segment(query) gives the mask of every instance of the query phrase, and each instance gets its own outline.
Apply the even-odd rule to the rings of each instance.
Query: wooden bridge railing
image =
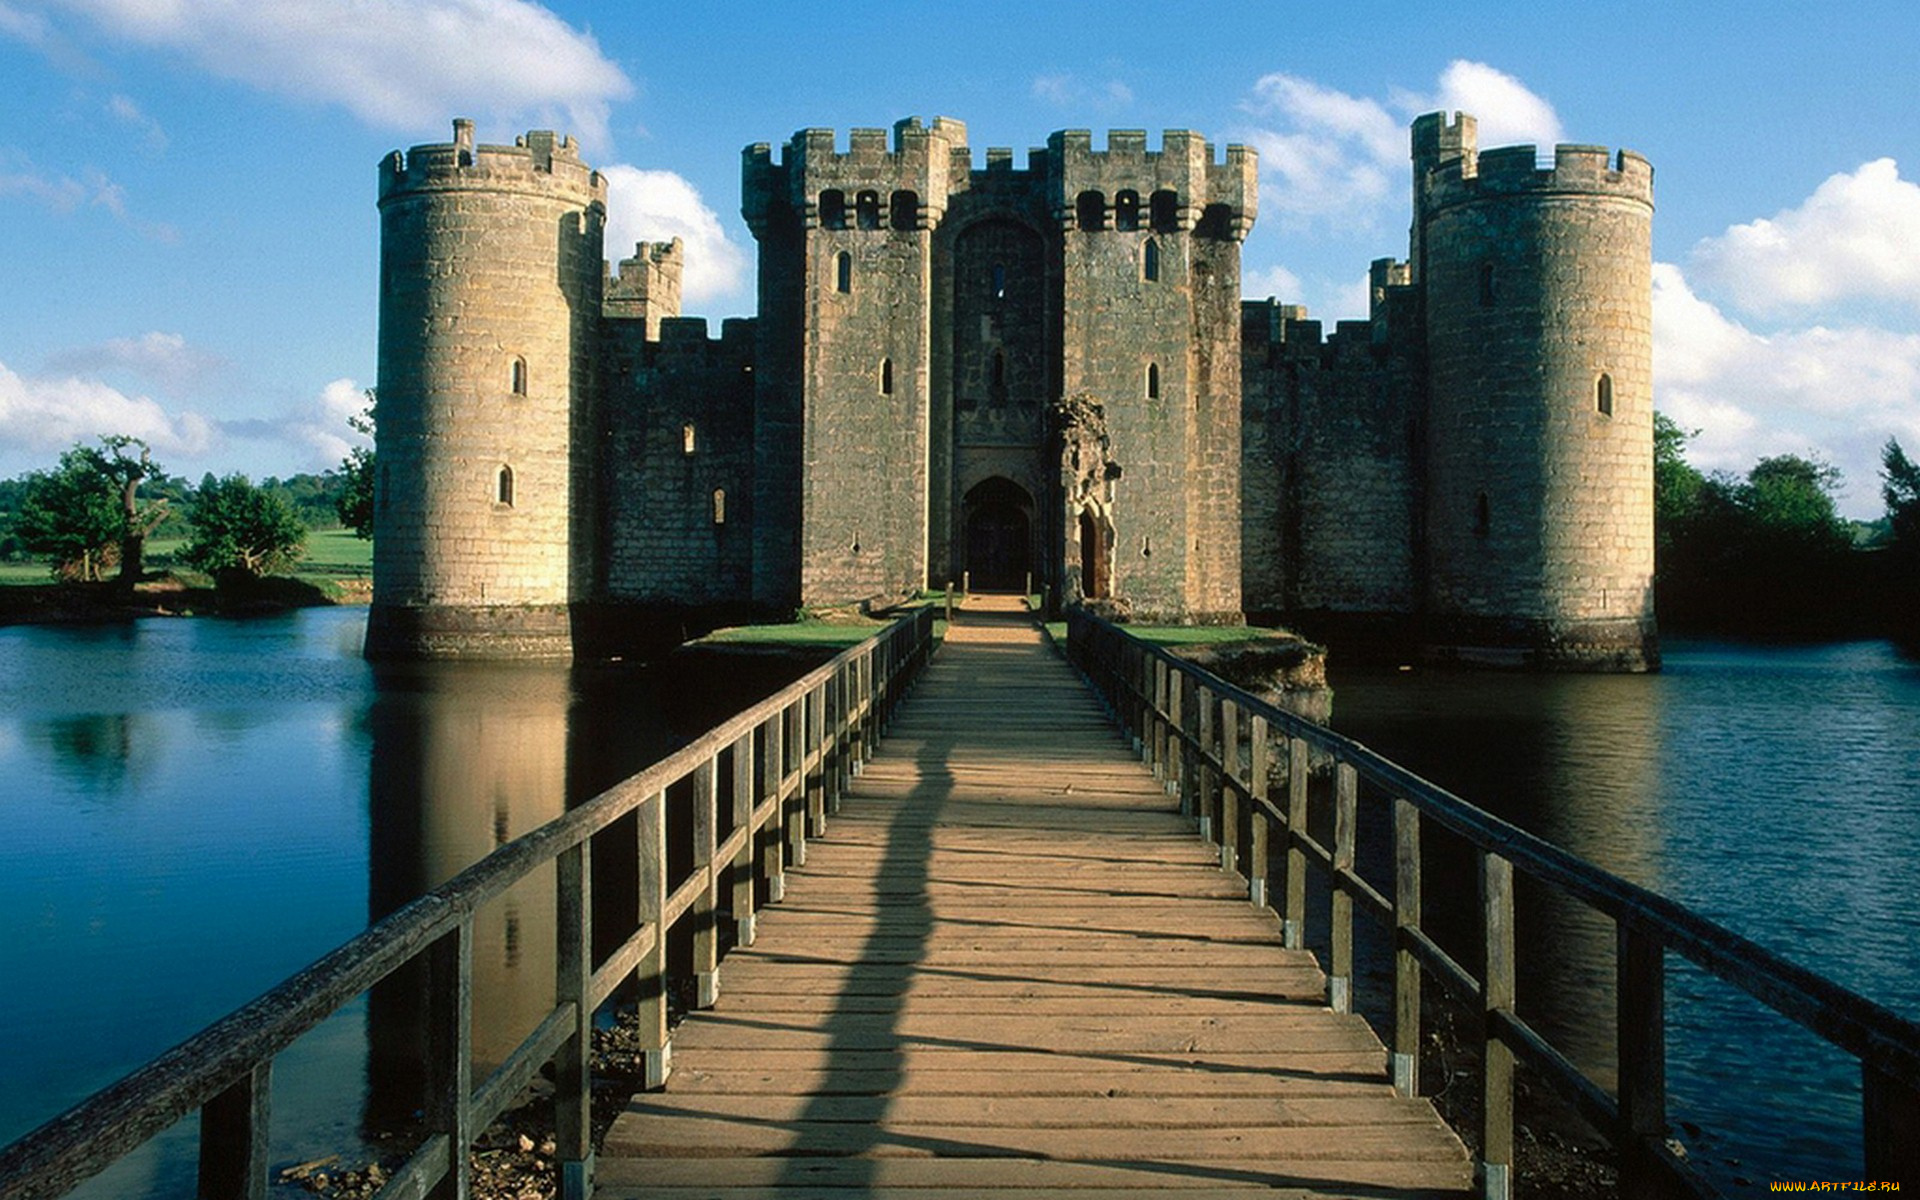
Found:
[[[1069,654],[1140,746],[1143,756],[1220,851],[1221,866],[1245,876],[1253,902],[1268,904],[1269,850],[1284,862],[1282,893],[1274,900],[1290,947],[1305,943],[1307,868],[1324,875],[1330,890],[1329,1004],[1351,1012],[1354,976],[1352,915],[1356,907],[1391,931],[1394,952],[1392,1074],[1402,1094],[1417,1095],[1423,973],[1482,1014],[1481,1187],[1486,1198],[1510,1196],[1514,1145],[1513,1077],[1516,1060],[1530,1067],[1612,1141],[1620,1156],[1625,1196],[1698,1196],[1718,1193],[1666,1144],[1665,967],[1668,952],[1680,955],[1855,1057],[1862,1071],[1866,1179],[1920,1183],[1920,1027],[1658,894],[1639,887],[1474,806],[1359,744],[1281,709],[1099,618],[1077,611],[1069,615]],[[1515,1011],[1514,875],[1517,870],[1605,915],[1617,928],[1617,1096],[1596,1083]],[[1429,820],[1464,840],[1479,860],[1480,973],[1460,963],[1423,931],[1420,834]],[[1361,781],[1392,806],[1394,878],[1389,896],[1356,873],[1355,854]],[[1316,807],[1314,827],[1332,829],[1331,846],[1309,834],[1309,779],[1315,768],[1332,773],[1332,817]],[[1285,787],[1270,796],[1269,771],[1273,748],[1283,748]]]
[[[853,771],[868,758],[905,687],[924,666],[931,651],[933,613],[921,608],[621,783],[497,851],[394,913],[264,995],[0,1151],[0,1200],[61,1196],[195,1110],[200,1111],[199,1196],[206,1200],[263,1200],[269,1188],[268,1130],[272,1060],[303,1033],[412,960],[425,960],[428,998],[426,1138],[380,1192],[380,1198],[467,1197],[469,1145],[551,1061],[562,1196],[585,1200],[592,1188],[590,1052],[593,1013],[624,981],[636,979],[647,1085],[664,1083],[670,1060],[665,980],[668,931],[689,922],[700,1006],[711,1005],[718,993],[718,892],[730,866],[730,905],[742,945],[753,942],[756,880],[774,902],[782,898],[785,865],[804,863],[808,837],[820,835]],[[557,865],[556,1002],[530,1035],[483,1081],[470,1079],[473,917],[482,906],[548,862]],[[630,813],[637,829],[638,916],[616,950],[594,962],[590,839]],[[692,869],[670,876],[666,829],[666,791],[692,787]],[[717,794],[724,759],[732,785],[725,801]]]

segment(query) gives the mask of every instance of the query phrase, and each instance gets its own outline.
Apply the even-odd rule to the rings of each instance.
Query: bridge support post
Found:
[[[693,904],[692,965],[696,986],[695,1007],[709,1009],[717,1001],[719,990],[718,896],[720,864],[714,860],[717,841],[717,759],[711,756],[695,768],[692,779],[693,791],[692,851],[695,871],[706,871],[706,883]]]
[[[585,842],[562,852],[556,860],[557,947],[555,1001],[574,1005],[574,1027],[554,1059],[554,1108],[556,1157],[560,1172],[561,1200],[590,1200],[593,1170],[591,1058],[593,1028],[591,922],[591,857]]]
[[[1263,907],[1268,904],[1268,892],[1270,840],[1270,820],[1263,807],[1269,793],[1269,733],[1266,717],[1256,714],[1250,718],[1250,769],[1249,790],[1253,800],[1250,805],[1249,842],[1246,870],[1250,903]]]
[[[765,828],[768,890],[768,903],[777,903],[785,897],[786,827],[784,792],[787,771],[785,745],[786,709],[782,708],[771,715],[764,726],[765,750],[763,765],[763,793],[773,801],[773,812]]]
[[[640,923],[653,925],[654,935],[636,968],[639,997],[637,1008],[637,1036],[643,1064],[643,1087],[649,1091],[663,1087],[670,1072],[671,1053],[666,999],[667,951],[668,942],[665,915],[667,891],[667,858],[665,842],[665,792],[655,792],[636,808],[637,845],[638,915]]]
[[[1483,1082],[1482,1138],[1480,1173],[1483,1200],[1510,1200],[1514,1152],[1514,1053],[1499,1030],[1496,1017],[1511,1014],[1515,1001],[1517,962],[1515,948],[1513,874],[1512,862],[1495,854],[1482,852],[1480,878],[1484,933],[1484,968],[1482,984]]]
[[[1335,1012],[1351,1013],[1353,1004],[1353,899],[1348,878],[1355,866],[1358,776],[1351,764],[1342,762],[1336,765],[1335,808],[1335,830],[1330,924],[1329,1004]]]
[[[1306,855],[1297,838],[1305,834],[1307,822],[1308,746],[1303,739],[1291,736],[1288,740],[1287,850],[1286,857],[1286,898],[1283,919],[1283,942],[1288,949],[1303,949],[1306,911]]]
[[[736,928],[735,940],[737,947],[753,946],[757,933],[755,906],[755,839],[749,831],[732,863],[732,895],[731,906]],[[733,827],[737,830],[750,829],[756,798],[756,765],[753,752],[754,732],[750,729],[733,743],[732,760],[733,767],[731,805]]]
[[[1617,1050],[1619,1069],[1619,1146],[1624,1184],[1638,1194],[1665,1195],[1665,1173],[1655,1161],[1651,1146],[1662,1142],[1667,1132],[1664,1028],[1665,950],[1657,938],[1624,925],[1619,929],[1617,957]]]
[[[1184,755],[1189,765],[1188,776],[1194,783],[1194,804],[1198,819],[1200,838],[1210,844],[1217,841],[1214,808],[1215,777],[1214,756],[1217,751],[1215,735],[1217,701],[1212,691],[1203,685],[1196,685],[1193,690],[1193,703],[1195,710],[1193,732],[1198,744],[1197,749],[1188,749]],[[1180,680],[1180,674],[1175,672],[1175,679]],[[1186,720],[1182,712],[1182,725]]]
[[[258,1063],[203,1107],[201,1116],[198,1195],[206,1200],[264,1200],[268,1196],[270,1157],[268,1137],[270,1118],[271,1063],[270,1059]]]
[[[473,932],[470,914],[426,951],[428,984],[424,1124],[429,1137],[444,1137],[448,1147],[447,1172],[428,1193],[429,1200],[465,1200],[470,1191],[470,1164],[468,1148],[479,1131],[472,1127],[471,1097]]]
[[[1863,1120],[1865,1139],[1865,1178],[1874,1181],[1920,1182],[1920,1094],[1870,1065],[1863,1064]]]
[[[827,726],[827,681],[823,681],[807,693],[802,705],[806,752],[814,764],[806,774],[806,819],[803,839],[824,836],[827,823],[828,792],[833,788],[833,776],[837,768],[834,751],[834,741]],[[797,861],[804,865],[804,851]]]
[[[1403,797],[1396,797],[1393,806],[1395,846],[1395,1029],[1392,1058],[1394,1085],[1400,1094],[1410,1098],[1419,1095],[1422,967],[1408,935],[1421,930],[1421,882],[1420,815],[1417,806]]]
[[[1230,700],[1222,700],[1220,707],[1220,749],[1223,772],[1220,782],[1220,867],[1229,874],[1235,874],[1239,871],[1240,817],[1240,784],[1239,706]]]

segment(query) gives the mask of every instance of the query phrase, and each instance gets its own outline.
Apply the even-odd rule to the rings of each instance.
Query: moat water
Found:
[[[149,621],[107,628],[0,628],[0,792],[10,828],[0,850],[0,1040],[11,1086],[0,1090],[0,1143],[12,1139],[262,991],[414,893],[653,758],[726,700],[712,682],[631,669],[423,669],[376,673],[357,657],[365,610],[335,608],[250,620]],[[1671,640],[1661,676],[1535,677],[1334,671],[1336,726],[1480,803],[1910,1016],[1920,1017],[1920,938],[1908,915],[1920,829],[1920,669],[1879,642],[1784,648]],[[1670,966],[1672,1110],[1692,1151],[1720,1179],[1859,1178],[1857,1074],[1852,1062],[1711,979]],[[382,1065],[412,1038],[406,999],[375,994],[305,1037],[276,1064],[274,1158],[284,1165],[351,1146],[393,1100]],[[1604,1078],[1610,1069],[1612,938],[1608,926],[1550,898],[1522,912],[1522,1009]],[[517,1040],[545,1002],[553,950],[537,933],[551,915],[550,889],[535,882],[506,899],[476,930],[481,1060]],[[191,1191],[191,1122],[82,1193],[126,1198]],[[1472,896],[1471,875],[1448,878],[1443,863],[1430,883],[1427,914],[1444,931],[1449,896]]]

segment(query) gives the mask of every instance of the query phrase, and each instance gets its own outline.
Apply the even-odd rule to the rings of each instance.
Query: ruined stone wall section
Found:
[[[1422,210],[1431,397],[1427,518],[1430,608],[1438,618],[1459,618],[1454,640],[1469,645],[1497,626],[1524,626],[1533,651],[1546,657],[1623,664],[1652,651],[1651,168],[1639,156],[1588,146],[1560,146],[1551,169],[1536,168],[1534,147],[1505,148],[1447,161],[1428,175]]]
[[[600,598],[614,603],[661,607],[745,604],[752,594],[754,426],[754,322],[726,320],[720,339],[710,339],[704,318],[664,320],[658,340],[648,340],[644,321],[608,321],[604,451],[611,466],[603,493],[606,577]]]
[[[591,586],[591,456],[584,433],[593,419],[606,190],[604,180],[580,161],[573,141],[536,130],[510,146],[474,146],[472,122],[457,121],[454,142],[394,153],[380,165],[382,248],[378,383],[378,478],[373,603],[367,652],[373,656],[460,655],[566,657],[571,653],[566,606]]]

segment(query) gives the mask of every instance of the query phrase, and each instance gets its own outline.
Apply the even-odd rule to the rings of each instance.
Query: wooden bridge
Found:
[[[1383,1046],[1359,1017],[1328,1008],[1325,976],[1307,951],[1283,949],[1278,918],[1252,905],[1086,688],[1018,605],[979,598],[950,630],[945,645],[799,868],[787,869],[784,902],[760,915],[756,943],[725,958],[717,1004],[679,1025],[666,1089],[639,1097],[605,1138],[597,1195],[618,1198],[845,1194],[1076,1196],[1096,1194],[1210,1196],[1273,1187],[1301,1197],[1462,1195],[1473,1177],[1464,1149],[1425,1101],[1395,1095]]]
[[[1673,1146],[1666,1109],[1667,960],[1680,956],[1858,1060],[1865,1180],[1920,1183],[1920,1026],[1664,898],[1590,865],[1382,758],[1085,613],[1071,614],[1069,668],[1015,603],[964,611],[934,659],[932,613],[919,609],[637,774],[496,851],[206,1030],[0,1151],[0,1200],[57,1198],[182,1119],[198,1114],[199,1195],[206,1200],[267,1200],[273,1063],[297,1037],[411,964],[423,968],[422,1134],[378,1200],[467,1200],[474,1140],[541,1075],[549,1077],[561,1197],[665,1200],[854,1194],[907,1197],[1242,1196],[1259,1189],[1295,1197],[1512,1196],[1516,1070],[1527,1071],[1613,1142],[1625,1196],[1717,1196]],[[1617,929],[1617,1081],[1597,1082],[1519,1014],[1514,928],[1517,875],[1592,909]],[[502,1064],[473,1078],[474,916],[538,870],[555,880],[554,1004]],[[1422,996],[1441,991],[1467,1007],[1476,1068],[1474,1162],[1421,1096]],[[646,1091],[619,1116],[596,1154],[591,1135],[593,1016],[618,995],[635,995]],[[1355,914],[1388,932],[1393,960],[1387,1047],[1353,1014]],[[1478,860],[1475,893],[1423,896],[1423,830],[1438,832]],[[596,930],[594,912],[619,873],[593,874],[602,854],[637,865],[626,915]],[[691,954],[697,1010],[668,1036],[669,950]],[[1474,945],[1441,947],[1423,926],[1423,904],[1466,907]],[[1329,949],[1324,969],[1304,951],[1310,914]],[[1358,867],[1361,820],[1368,819],[1374,878]],[[730,925],[740,945],[722,958],[720,935]]]

